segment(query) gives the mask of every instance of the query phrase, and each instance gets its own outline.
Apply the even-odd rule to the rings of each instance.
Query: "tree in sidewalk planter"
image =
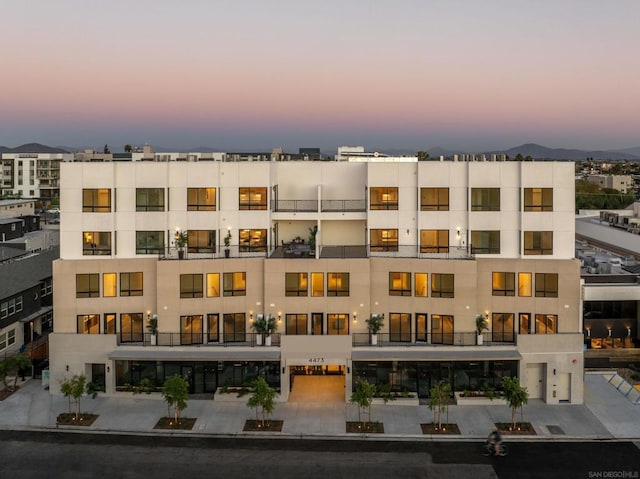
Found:
[[[451,387],[449,383],[445,381],[438,381],[430,390],[430,396],[431,396],[428,407],[433,411],[433,424],[437,424],[437,429],[442,429],[442,414],[446,412],[448,413],[448,407],[451,394]]]
[[[503,378],[501,383],[504,391],[504,397],[507,403],[511,408],[512,416],[511,421],[513,430],[516,430],[516,424],[515,417],[517,409],[520,408],[521,414],[521,422],[524,422],[523,410],[523,406],[527,404],[529,395],[526,387],[521,387],[518,377],[507,377],[509,376]]]
[[[11,391],[15,391],[17,388],[17,383],[20,373],[28,368],[32,366],[31,359],[26,354],[20,353],[0,361],[0,378],[1,378],[5,388]],[[8,379],[9,376],[14,376],[13,384],[9,384]]]
[[[247,403],[248,407],[256,410],[256,421],[259,421],[259,412],[261,412],[262,419],[261,421],[263,428],[269,419],[275,408],[275,402],[276,390],[270,387],[263,377],[259,377],[252,383],[253,393]]]
[[[69,404],[69,413],[71,413],[71,400],[73,399],[75,406],[75,419],[76,421],[80,420],[81,398],[85,392],[87,384],[86,375],[76,375],[75,375],[70,378],[63,378],[60,382],[60,390],[64,396],[68,398]],[[95,397],[92,392],[92,396]]]
[[[168,415],[170,418],[170,410],[172,406],[174,409],[174,418],[177,424],[180,422],[180,415],[181,411],[187,408],[187,402],[189,390],[188,382],[177,374],[165,379],[162,392],[163,397],[167,403],[168,409]]]
[[[349,401],[352,403],[357,404],[358,408],[358,414],[359,422],[363,422],[366,429],[366,425],[371,422],[371,406],[377,389],[375,384],[369,382],[358,378],[356,382],[354,390]],[[366,410],[366,421],[362,421],[362,412]]]

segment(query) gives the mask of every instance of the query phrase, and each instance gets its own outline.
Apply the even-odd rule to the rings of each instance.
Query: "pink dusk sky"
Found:
[[[333,150],[339,145],[361,144],[371,148],[425,149],[435,147],[466,150],[504,149],[530,141],[552,147],[615,149],[640,146],[640,0],[472,0],[370,1],[114,0],[8,0],[2,3],[0,117],[0,145],[11,147],[34,141],[54,146],[95,147],[111,144],[115,152],[127,143],[174,148],[214,147],[226,151],[314,146]]]

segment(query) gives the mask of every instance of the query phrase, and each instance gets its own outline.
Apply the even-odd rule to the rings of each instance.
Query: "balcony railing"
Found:
[[[454,332],[452,333],[428,333],[419,335],[415,333],[378,333],[376,344],[372,344],[372,335],[368,333],[352,333],[352,345],[355,347],[367,346],[386,347],[423,347],[446,346],[478,346],[477,332]],[[494,341],[492,332],[485,332],[482,334],[483,340],[481,346],[511,346],[516,344],[516,334],[512,335],[512,341]]]
[[[157,334],[156,345],[153,346],[173,347],[184,346],[209,347],[261,347],[265,342],[258,340],[259,333],[221,333],[215,338],[206,333],[181,332],[165,333],[161,332]],[[152,347],[151,333],[142,332],[126,333],[122,332],[118,334],[118,345],[123,346],[147,346]],[[271,347],[280,347],[280,333],[274,333],[270,335],[271,337]]]
[[[321,212],[366,212],[366,202],[363,198],[362,200],[321,200]]]
[[[318,212],[318,200],[272,200],[272,211],[277,212]]]

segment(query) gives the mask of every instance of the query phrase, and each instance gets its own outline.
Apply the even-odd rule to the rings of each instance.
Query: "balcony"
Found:
[[[271,203],[271,208],[273,212],[318,212],[318,200],[273,200]]]
[[[321,200],[321,212],[366,212],[366,199],[360,200]]]
[[[353,347],[362,347],[366,346],[381,347],[431,347],[454,346],[515,346],[517,336],[515,333],[512,335],[513,341],[494,341],[491,331],[482,333],[483,340],[482,344],[478,345],[477,336],[476,331],[471,332],[433,333],[425,333],[420,335],[413,333],[378,333],[377,336],[376,344],[372,344],[371,334],[367,333],[352,333],[352,343]]]
[[[151,334],[139,332],[127,333],[121,332],[117,334],[118,346],[171,347],[183,347],[187,346],[200,347],[264,347],[258,339],[259,334],[255,333],[244,333],[220,334],[216,340],[209,340],[208,335],[204,333],[194,333],[190,332],[182,333],[178,332],[166,333],[157,333],[157,344],[152,346]],[[280,333],[273,333],[271,336],[271,347],[280,347]]]

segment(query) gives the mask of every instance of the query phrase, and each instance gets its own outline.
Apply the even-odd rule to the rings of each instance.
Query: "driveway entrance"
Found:
[[[289,395],[288,402],[302,402],[306,403],[315,402],[327,403],[331,402],[344,403],[345,399],[345,375],[313,375],[291,374],[292,389]]]

